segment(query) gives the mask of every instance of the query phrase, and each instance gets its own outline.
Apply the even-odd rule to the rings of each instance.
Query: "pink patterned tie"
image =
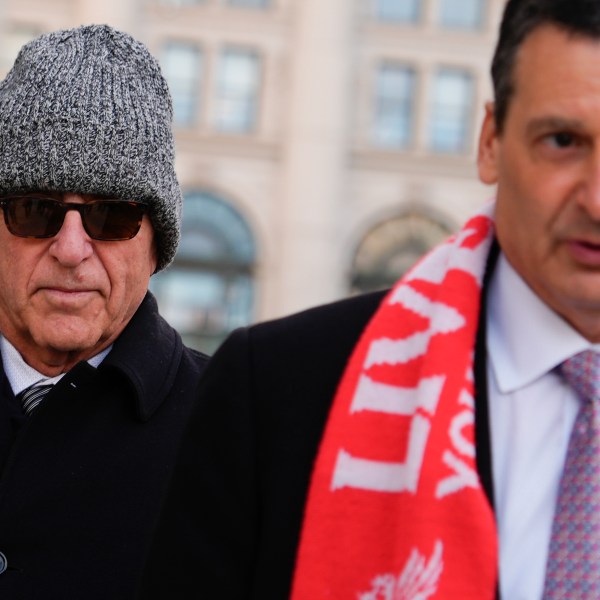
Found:
[[[571,434],[557,500],[546,572],[544,600],[584,600],[600,599],[600,370],[600,354],[589,349],[567,360],[561,366],[562,375],[578,394],[582,400]]]

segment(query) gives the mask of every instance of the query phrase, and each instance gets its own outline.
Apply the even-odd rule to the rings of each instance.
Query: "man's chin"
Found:
[[[45,360],[56,364],[63,363],[65,360],[69,362],[84,360],[93,356],[102,350],[101,345],[97,335],[69,335],[66,331],[64,335],[53,335],[45,337],[38,336],[37,345],[41,355],[46,356]]]

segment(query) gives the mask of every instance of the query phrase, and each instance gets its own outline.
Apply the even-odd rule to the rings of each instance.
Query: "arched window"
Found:
[[[353,260],[350,285],[352,294],[391,287],[423,255],[450,235],[450,228],[418,212],[413,212],[389,219],[373,227],[363,238],[358,247]]]
[[[252,275],[255,258],[255,245],[252,233],[242,216],[229,204],[213,194],[202,192],[185,194],[180,247],[174,261],[167,270],[152,277],[150,288],[157,298],[161,313],[182,336],[186,344],[209,353],[214,351],[231,330],[249,323],[252,317],[254,292]]]

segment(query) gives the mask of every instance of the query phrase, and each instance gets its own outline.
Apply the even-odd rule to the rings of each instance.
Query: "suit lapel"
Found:
[[[477,468],[481,482],[492,509],[494,509],[494,493],[489,421],[487,367],[486,326],[487,312],[487,294],[490,280],[499,256],[499,247],[497,241],[494,241],[489,254],[482,287],[480,310],[475,347],[474,372],[475,396],[475,425],[476,459]],[[496,599],[500,599],[499,589],[497,586]]]

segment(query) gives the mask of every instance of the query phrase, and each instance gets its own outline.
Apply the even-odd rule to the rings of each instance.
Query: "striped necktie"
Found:
[[[52,388],[53,384],[45,384],[39,385],[35,384],[18,393],[17,397],[21,403],[26,414],[30,415],[37,406],[42,402],[44,398]]]
[[[600,373],[600,354],[591,350],[587,350],[563,362],[560,368],[562,375],[580,397],[581,403],[571,434],[559,489],[551,537],[543,600],[586,600],[600,598]]]

